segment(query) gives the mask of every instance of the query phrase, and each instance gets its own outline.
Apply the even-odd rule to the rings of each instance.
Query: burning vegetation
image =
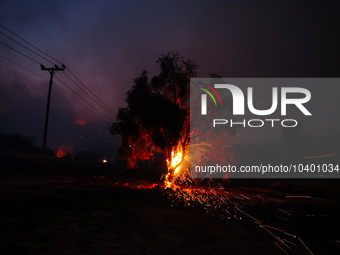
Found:
[[[131,90],[128,91],[126,100],[129,105],[125,108],[120,108],[117,117],[117,122],[113,124],[110,130],[112,134],[119,134],[122,138],[122,144],[120,148],[120,155],[130,168],[137,166],[138,161],[153,159],[156,153],[164,153],[167,162],[168,172],[165,177],[165,183],[167,187],[171,187],[177,179],[187,174],[183,164],[188,158],[189,139],[190,137],[190,112],[189,108],[190,104],[189,99],[190,92],[189,88],[190,82],[190,77],[195,77],[197,65],[191,60],[180,57],[178,53],[171,52],[160,57],[157,62],[160,66],[161,70],[160,74],[149,80],[147,72],[143,71],[139,78],[134,79],[134,84]]]
[[[175,189],[177,184],[191,185],[192,181],[189,177],[190,171],[189,154],[194,153],[190,159],[201,163],[207,158],[214,158],[221,163],[230,163],[234,160],[230,151],[231,138],[227,137],[221,137],[218,132],[209,132],[209,130],[190,129],[190,120],[196,118],[190,110],[190,78],[195,77],[197,66],[195,62],[182,57],[177,53],[170,52],[159,58],[157,62],[160,66],[160,73],[150,79],[146,71],[134,80],[134,85],[126,94],[127,107],[119,109],[116,122],[112,126],[110,130],[111,134],[117,134],[121,136],[122,142],[120,149],[120,155],[129,168],[136,167],[138,162],[153,159],[157,153],[164,153],[168,172],[164,176],[164,187]],[[230,102],[223,102],[227,107]],[[215,157],[205,157],[211,154]],[[212,78],[217,76],[211,74]]]
[[[190,111],[190,78],[195,77],[197,65],[193,61],[184,59],[176,53],[171,52],[160,57],[157,62],[160,66],[160,74],[149,79],[146,70],[134,80],[134,85],[126,94],[127,107],[119,109],[116,122],[112,126],[110,130],[111,134],[117,134],[121,136],[122,142],[120,149],[120,155],[130,169],[137,166],[138,162],[153,159],[157,153],[164,153],[168,172],[163,175],[163,186],[155,183],[122,183],[116,182],[114,186],[121,186],[125,188],[146,189],[162,188],[162,192],[166,193],[170,200],[172,205],[203,208],[205,212],[227,219],[239,220],[244,217],[253,222],[270,234],[275,239],[274,243],[285,253],[300,242],[312,254],[310,250],[299,237],[279,228],[263,223],[267,220],[261,220],[247,212],[246,208],[257,203],[261,204],[266,201],[259,195],[251,197],[229,190],[225,190],[225,185],[208,180],[202,181],[199,186],[195,180],[190,178],[190,160],[195,165],[214,164],[206,160],[215,159],[218,163],[226,165],[235,162],[231,148],[233,141],[231,134],[233,130],[226,136],[225,128],[221,133],[216,129],[210,133],[208,126],[201,123],[195,123],[196,113]],[[225,108],[231,105],[227,98],[223,104]],[[280,213],[288,213],[280,209]],[[212,79],[217,76],[211,75]]]

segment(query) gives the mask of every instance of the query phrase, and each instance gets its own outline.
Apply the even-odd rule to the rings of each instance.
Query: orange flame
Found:
[[[182,180],[188,178],[186,169],[187,170],[185,166],[184,161],[188,158],[185,152],[185,149],[180,145],[178,145],[171,153],[171,158],[167,161],[168,173],[166,174],[164,182],[165,188],[170,188],[175,189],[178,187],[175,183],[177,180],[182,179]]]
[[[174,170],[174,175],[179,172],[180,168],[180,163],[182,162],[183,158],[183,153],[184,152],[180,151],[175,154],[175,153],[176,152],[172,151],[171,156],[171,166]]]

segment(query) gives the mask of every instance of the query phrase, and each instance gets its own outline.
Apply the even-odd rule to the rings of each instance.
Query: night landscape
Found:
[[[336,1],[69,1],[5,1],[0,6],[0,254],[340,254],[340,240],[339,159],[340,155],[339,80],[339,43],[338,34],[340,4]],[[203,122],[203,92],[208,97],[208,115],[223,118],[234,118],[235,98],[220,96],[222,92],[212,85],[229,78],[253,78],[255,106],[263,111],[275,103],[265,86],[257,85],[258,78],[280,78],[279,82],[291,82],[283,78],[300,78],[296,82],[322,78],[329,83],[319,86],[300,84],[296,86],[308,88],[312,95],[310,102],[296,109],[289,105],[287,119],[297,119],[299,124],[293,128],[282,126],[258,128],[220,125],[217,129],[209,129],[209,122]],[[304,175],[264,178],[233,178],[227,174],[217,178],[212,175],[193,175],[191,164],[236,166],[291,166]],[[303,109],[310,110],[312,117],[300,116]],[[259,120],[248,111],[243,118]],[[271,115],[276,120],[284,115],[278,111]],[[197,87],[198,99],[193,100],[193,88]],[[206,83],[192,78],[205,78]],[[309,176],[318,171],[319,175],[313,178]]]

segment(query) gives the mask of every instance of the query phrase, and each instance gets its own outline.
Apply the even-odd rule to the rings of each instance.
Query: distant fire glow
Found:
[[[78,119],[77,121],[77,125],[86,125],[86,121],[84,120]]]
[[[59,158],[63,158],[66,154],[64,150],[60,149],[56,152],[56,156]]]

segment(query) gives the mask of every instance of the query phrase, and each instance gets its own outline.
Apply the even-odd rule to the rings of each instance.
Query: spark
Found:
[[[256,106],[258,106],[264,103],[270,99],[271,98],[268,98],[258,103]]]
[[[282,240],[278,237],[274,235],[271,231],[269,231],[266,227],[262,226],[265,230],[277,240],[289,249],[292,249],[290,247],[285,244],[283,240]]]
[[[297,244],[294,243],[289,241],[284,238],[283,239],[284,241],[291,244],[296,246]]]
[[[279,208],[277,209],[280,210],[282,212],[287,214],[291,216],[291,214],[290,213]]]
[[[320,158],[333,156],[337,155],[335,153],[333,154],[322,155],[316,156],[307,156],[303,158]]]
[[[328,217],[328,215],[305,215],[308,217]]]
[[[314,255],[314,254],[305,244],[301,239],[301,238],[298,237],[298,238],[300,241],[304,246],[310,253],[310,254]]]
[[[283,220],[291,222],[291,221],[283,217],[276,215],[275,216]]]
[[[248,214],[243,211],[236,206],[235,208],[244,214],[258,223],[261,224],[261,222]]]
[[[288,254],[279,244],[274,241],[274,242],[284,253],[288,255]]]
[[[283,233],[294,238],[296,238],[296,236],[286,232]]]
[[[285,196],[285,198],[311,198],[311,196]]]
[[[284,230],[268,225],[262,224],[259,226],[264,227],[270,228],[284,233],[286,232]]]
[[[265,202],[265,199],[264,199],[259,195],[256,196],[258,197],[263,201],[261,202]]]

